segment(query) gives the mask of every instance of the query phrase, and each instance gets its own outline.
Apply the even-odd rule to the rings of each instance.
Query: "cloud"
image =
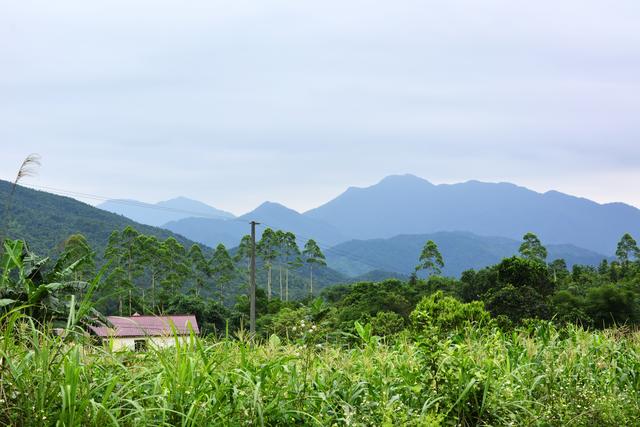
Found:
[[[27,0],[0,5],[0,132],[4,154],[0,175],[7,178],[23,152],[40,151],[46,164],[39,179],[54,186],[121,197],[156,200],[184,194],[236,211],[248,210],[265,199],[278,200],[301,210],[315,206],[350,185],[368,185],[388,173],[411,172],[437,182],[470,179],[509,180],[539,188],[555,188],[602,200],[614,197],[597,183],[616,182],[616,197],[640,205],[630,179],[640,178],[637,117],[640,106],[640,3],[628,0],[617,1],[615,6],[594,0],[521,2],[489,0],[347,2],[243,1],[173,1],[51,2]]]

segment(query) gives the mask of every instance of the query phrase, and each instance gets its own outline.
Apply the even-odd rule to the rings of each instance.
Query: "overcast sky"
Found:
[[[193,1],[58,1],[0,0],[0,179],[12,179],[23,158],[33,151],[43,156],[39,174],[23,183],[115,198],[131,198],[152,202],[182,195],[240,214],[269,199],[302,211],[320,205],[350,186],[368,186],[393,173],[412,173],[436,183],[477,180],[513,182],[540,191],[554,189],[604,202],[621,201],[640,206],[640,0],[553,0],[523,1],[509,0],[269,1],[265,0]]]

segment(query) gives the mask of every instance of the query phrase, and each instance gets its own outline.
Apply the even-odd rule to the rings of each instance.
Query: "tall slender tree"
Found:
[[[235,273],[235,266],[232,258],[223,244],[219,244],[216,248],[211,260],[211,270],[215,283],[218,285],[220,294],[220,303],[224,306],[224,295],[226,286],[234,279]]]
[[[262,234],[261,239],[257,245],[258,254],[263,259],[264,265],[267,270],[267,297],[270,301],[272,294],[272,272],[273,262],[278,258],[278,246],[279,246],[276,233],[270,228],[266,228]]]
[[[145,275],[150,281],[149,285],[150,289],[148,293],[151,301],[150,308],[150,312],[154,314],[158,314],[158,309],[157,298],[158,300],[157,284],[162,282],[167,274],[169,273],[168,269],[169,263],[167,248],[154,236],[144,236],[141,242],[142,252],[142,261]],[[143,297],[143,306],[146,311],[146,301]]]
[[[620,240],[617,245],[616,256],[623,268],[627,268],[632,257],[636,257],[636,260],[640,260],[640,249],[637,244],[636,240],[628,233],[625,233]]]
[[[188,258],[190,262],[191,271],[191,275],[194,285],[195,295],[199,296],[202,290],[206,285],[208,280],[212,274],[211,265],[206,259],[199,245],[193,243],[188,252]]]
[[[309,239],[305,244],[302,254],[304,261],[309,265],[310,271],[309,294],[313,296],[313,271],[314,265],[321,266],[326,266],[326,259],[320,248],[314,239]]]
[[[441,270],[444,266],[444,261],[435,242],[428,240],[423,248],[419,258],[419,264],[416,266],[415,271],[426,270],[428,274],[440,275]]]
[[[284,265],[286,256],[284,250],[284,246],[286,238],[285,235],[286,233],[281,230],[277,230],[275,233],[275,240],[277,244],[277,248],[278,257],[277,255],[279,278],[279,292],[280,300],[284,302],[284,288],[283,277]]]
[[[252,240],[251,235],[244,235],[239,243],[233,258],[236,264],[236,268],[241,278],[241,287],[244,289],[249,290],[249,284],[250,276],[249,278],[251,259],[251,254]]]
[[[182,290],[184,283],[188,280],[190,272],[189,263],[187,256],[187,252],[183,245],[178,242],[175,238],[169,237],[162,243],[163,249],[166,253],[167,265],[167,273],[164,277],[161,283],[163,290],[162,298],[160,306],[164,313],[164,302],[169,300],[174,297]]]
[[[283,256],[285,261],[285,301],[289,301],[289,274],[290,270],[300,267],[302,264],[300,257],[301,253],[296,241],[296,237],[294,233],[290,232],[285,232],[282,236],[281,244]]]
[[[128,294],[129,300],[129,307],[131,307],[132,291],[136,289],[136,285],[135,280],[141,276],[143,272],[141,258],[142,251],[141,246],[142,239],[140,234],[131,226],[127,226],[122,232],[114,231],[110,236],[105,252],[105,259],[111,262],[113,269],[107,277],[105,281],[118,295],[118,311],[121,316],[123,313],[123,297]]]

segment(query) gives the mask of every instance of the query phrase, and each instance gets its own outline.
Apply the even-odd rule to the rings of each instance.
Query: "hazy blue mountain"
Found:
[[[434,185],[423,179],[410,175],[388,176],[378,184],[365,188],[350,188],[342,194],[324,205],[304,213],[306,217],[316,219],[332,225],[344,234],[359,239],[387,238],[402,234],[417,234],[463,230],[482,235],[503,236],[519,240],[528,231],[534,231],[545,244],[556,243],[568,243],[602,253],[613,253],[618,240],[625,232],[640,233],[640,209],[621,203],[603,204],[553,191],[542,194],[510,183],[485,183],[474,181],[457,184]]]
[[[215,208],[201,202],[183,197],[179,197],[165,201],[162,201],[155,204],[146,203],[134,200],[120,199],[110,200],[98,205],[97,207],[110,212],[119,214],[140,223],[155,226],[162,226],[168,222],[191,217],[200,217],[218,219],[230,219],[235,218],[233,214]]]
[[[109,235],[115,230],[121,230],[130,225],[141,233],[155,236],[162,240],[172,236],[185,245],[189,246],[194,243],[165,229],[141,224],[120,215],[105,211],[71,198],[18,186],[14,194],[8,222],[8,237],[25,240],[34,251],[41,255],[51,255],[72,234],[80,233],[85,236],[98,255],[102,255],[108,242]],[[6,200],[11,188],[11,183],[0,180],[0,223],[4,223]]]
[[[411,273],[418,261],[419,255],[426,241],[433,240],[438,246],[445,262],[444,274],[450,276],[459,276],[462,271],[472,268],[477,269],[497,263],[502,259],[517,253],[520,245],[520,241],[499,237],[485,237],[466,232],[438,232],[438,233],[419,235],[401,235],[388,239],[354,240],[340,244],[326,251],[327,262],[330,267],[348,276],[360,276],[376,270],[401,273],[407,275]],[[561,245],[547,245],[549,261],[559,258],[565,259],[569,265],[578,264],[598,265],[607,256],[571,245],[563,244]]]
[[[166,228],[198,242],[211,246],[215,246],[219,243],[223,243],[227,246],[235,246],[245,234],[250,234],[250,221],[254,220],[260,223],[257,229],[257,239],[261,236],[263,230],[268,227],[290,231],[296,234],[300,247],[310,238],[316,239],[326,245],[333,245],[348,239],[333,227],[321,221],[304,216],[299,213],[280,204],[271,202],[265,202],[253,211],[232,220],[221,220],[202,218],[187,218],[165,224]]]

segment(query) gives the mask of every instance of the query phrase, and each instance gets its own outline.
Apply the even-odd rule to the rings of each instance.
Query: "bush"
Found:
[[[468,303],[463,303],[452,297],[446,296],[440,291],[422,299],[410,316],[413,327],[419,330],[422,330],[434,328],[438,333],[442,334],[463,329],[471,324],[476,325],[482,325],[490,322],[490,315],[484,308],[484,304],[479,301]]]
[[[399,315],[393,312],[381,311],[371,318],[371,323],[373,331],[376,335],[385,336],[393,335],[401,331],[405,328],[405,320]]]
[[[607,327],[618,324],[636,323],[639,318],[635,302],[635,294],[630,290],[614,285],[605,285],[588,290],[586,301],[586,310],[592,319],[595,327]]]

